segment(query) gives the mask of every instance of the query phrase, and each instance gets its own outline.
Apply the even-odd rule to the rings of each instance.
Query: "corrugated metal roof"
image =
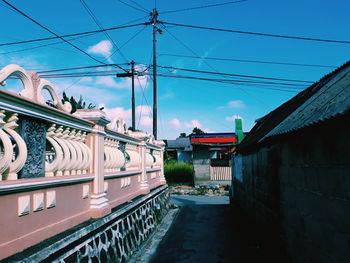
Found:
[[[350,61],[349,61],[325,76],[308,88],[304,90],[277,108],[258,120],[256,124],[244,139],[237,147],[237,152],[254,150],[259,144],[267,138],[276,135],[299,129],[307,125],[311,125],[317,122],[333,117],[346,111],[348,104],[343,102],[348,97],[349,87],[342,81],[345,76],[344,81],[348,81],[346,76],[350,66]],[[341,80],[343,84],[337,83]],[[300,122],[297,118],[301,118]]]
[[[176,138],[176,140],[166,140],[166,147],[172,149],[184,149],[184,151],[192,151],[192,147],[190,142],[190,138],[189,137],[185,137],[183,138]]]
[[[306,101],[271,131],[267,135],[263,137],[261,141],[269,137],[283,134],[303,128],[326,120],[345,113],[350,110],[350,67],[348,67],[331,80]]]

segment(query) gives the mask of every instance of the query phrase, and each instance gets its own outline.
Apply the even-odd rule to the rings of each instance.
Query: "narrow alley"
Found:
[[[252,247],[247,247],[246,243],[241,241],[241,233],[237,223],[234,217],[234,212],[229,203],[229,198],[225,196],[218,196],[214,197],[208,196],[172,196],[172,202],[181,207],[179,212],[166,236],[158,247],[157,252],[153,258],[152,263],[189,262],[248,262],[257,256],[256,249]]]

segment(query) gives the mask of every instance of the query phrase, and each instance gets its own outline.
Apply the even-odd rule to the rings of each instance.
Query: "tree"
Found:
[[[96,105],[94,105],[91,103],[87,104],[83,99],[81,95],[78,101],[72,96],[69,98],[64,91],[63,94],[62,103],[64,103],[66,101],[70,102],[70,103],[72,106],[71,114],[72,113],[76,112],[77,109],[95,109],[96,107]]]
[[[195,127],[192,132],[192,134],[200,135],[201,134],[205,134],[205,132],[200,129],[201,128]]]
[[[180,133],[180,136],[178,137],[183,138],[187,137],[186,133]]]

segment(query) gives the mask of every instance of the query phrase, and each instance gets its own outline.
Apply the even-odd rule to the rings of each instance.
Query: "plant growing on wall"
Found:
[[[95,109],[96,107],[97,106],[91,103],[87,104],[83,99],[81,95],[78,101],[72,96],[69,98],[64,91],[63,94],[62,103],[63,103],[66,101],[70,102],[72,106],[72,110],[71,113],[73,113],[78,109]]]

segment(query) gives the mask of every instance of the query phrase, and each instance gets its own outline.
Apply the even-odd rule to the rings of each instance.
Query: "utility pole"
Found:
[[[120,77],[131,77],[132,79],[132,94],[131,98],[132,116],[132,131],[134,131],[136,130],[135,121],[135,96],[134,81],[135,71],[134,67],[135,63],[133,60],[130,62],[131,68],[131,72],[123,73],[119,73],[115,76]]]
[[[134,67],[135,63],[132,59],[131,63],[131,67],[132,83],[132,94],[131,98],[132,102],[131,101],[132,107],[132,131],[134,131],[136,130],[135,121],[135,96],[134,79],[134,74],[135,76]]]
[[[156,9],[157,8],[154,8],[152,13],[152,17],[153,33],[153,134],[156,140],[157,138],[157,71],[156,52],[156,35],[158,30],[156,24],[157,26],[157,21],[158,13]]]

